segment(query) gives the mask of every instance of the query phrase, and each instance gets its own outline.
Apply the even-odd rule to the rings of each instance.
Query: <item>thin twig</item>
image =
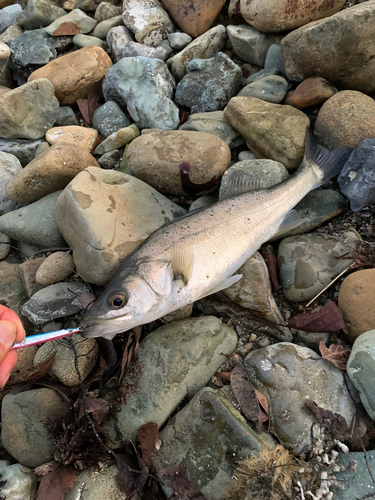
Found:
[[[314,301],[330,287],[334,283],[344,274],[348,271],[348,270],[353,269],[358,265],[355,263],[354,263],[349,266],[343,271],[335,278],[322,290],[307,304],[306,304],[305,308],[309,307]]]

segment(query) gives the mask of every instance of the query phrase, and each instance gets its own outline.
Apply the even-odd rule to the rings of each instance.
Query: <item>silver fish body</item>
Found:
[[[292,208],[310,191],[318,187],[340,171],[349,154],[347,148],[329,152],[314,142],[311,136],[307,135],[306,153],[301,166],[288,180],[269,189],[258,189],[225,199],[210,207],[194,211],[165,225],[156,231],[120,264],[114,277],[101,297],[96,301],[81,325],[83,336],[113,338],[117,333],[127,331],[135,326],[148,323],[216,291],[228,287],[242,277],[233,275],[256,250],[282,228],[283,224],[290,227],[301,222],[294,218]]]

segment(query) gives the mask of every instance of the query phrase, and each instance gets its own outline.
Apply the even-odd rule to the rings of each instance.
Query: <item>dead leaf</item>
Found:
[[[264,423],[268,421],[269,419],[269,406],[267,397],[256,389],[257,388],[254,388],[255,394],[261,407],[262,422]]]
[[[80,420],[85,414],[85,401],[86,403],[87,412],[92,414],[92,418],[96,424],[101,425],[104,419],[110,408],[110,403],[106,400],[101,398],[87,397],[84,401],[83,399],[80,407],[79,416]]]
[[[38,491],[37,500],[64,500],[64,496],[69,492],[77,478],[79,471],[72,466],[62,466],[43,476]]]
[[[32,371],[28,372],[15,373],[11,375],[8,381],[7,385],[12,385],[29,382],[34,382],[41,378],[47,373],[48,373],[52,366],[57,352],[53,352]]]
[[[278,274],[277,259],[274,253],[272,245],[266,245],[266,247],[262,249],[262,254],[266,263],[270,277],[273,291],[276,292],[280,289],[280,285],[278,279]]]
[[[322,340],[319,344],[319,348],[322,358],[326,359],[336,366],[338,368],[342,370],[346,370],[346,366],[351,350],[342,345],[332,344],[328,348]]]
[[[321,424],[324,425],[330,429],[335,437],[339,438],[344,436],[348,434],[348,426],[345,418],[340,414],[331,412],[330,410],[327,410],[318,406],[314,401],[308,399],[305,400],[305,404],[316,417]]]
[[[120,383],[124,375],[126,369],[129,365],[134,353],[138,348],[142,330],[142,326],[138,326],[133,328],[129,334],[127,343],[124,350],[123,355],[119,380],[119,384]]]
[[[233,393],[239,403],[241,410],[247,418],[255,423],[258,432],[263,432],[262,417],[258,400],[255,393],[255,390],[249,379],[245,370],[240,362],[234,360],[234,367],[231,373],[231,378],[230,382]]]
[[[61,466],[61,463],[60,463],[55,460],[53,460],[46,463],[45,463],[34,469],[34,473],[39,476],[45,476],[51,472],[55,470]]]
[[[185,467],[181,465],[171,465],[159,471],[159,476],[167,476],[170,484],[168,485],[173,491],[171,498],[175,498],[179,500],[205,500],[204,496],[193,483],[191,483],[187,475],[187,472]]]
[[[83,117],[90,126],[92,123],[93,115],[97,107],[102,91],[102,87],[103,79],[99,80],[99,81],[92,84],[88,93],[87,99],[78,99],[77,104],[81,113]]]
[[[290,318],[288,321],[288,327],[310,332],[326,332],[339,331],[341,328],[346,333],[348,333],[343,317],[343,313],[332,300],[328,300],[326,304],[318,311],[314,313],[307,312],[306,310],[302,313]]]
[[[189,162],[184,162],[179,165],[180,176],[181,182],[182,187],[187,194],[192,195],[205,191],[212,189],[219,181],[221,177],[214,176],[211,180],[205,183],[201,184],[197,184],[193,182],[190,178],[191,166]]]
[[[139,446],[142,455],[142,459],[148,468],[155,470],[152,458],[152,454],[155,448],[158,438],[158,424],[151,422],[141,426],[138,432],[138,436]]]
[[[90,376],[90,378],[85,381],[85,386],[88,388],[93,383],[97,381],[102,379],[103,375],[107,370],[108,366],[106,362],[102,356],[100,354],[99,361],[99,366],[97,363],[96,367]]]

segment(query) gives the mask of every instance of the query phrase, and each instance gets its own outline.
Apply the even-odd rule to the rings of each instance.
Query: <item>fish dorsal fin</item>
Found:
[[[230,176],[227,187],[223,194],[220,197],[220,201],[233,197],[238,196],[245,193],[263,188],[262,184],[260,179],[253,177],[249,174],[239,170],[235,170]]]
[[[295,209],[292,209],[285,217],[278,229],[277,234],[278,236],[281,232],[282,233],[286,232],[300,225],[305,222],[305,219],[302,219],[299,215]]]
[[[173,279],[176,281],[181,281],[185,285],[187,284],[191,276],[194,264],[194,249],[192,245],[184,242],[176,245],[171,249],[171,264],[173,275]]]
[[[200,296],[198,300],[210,295],[218,292],[229,287],[241,279],[243,275],[241,274],[237,274],[225,279],[201,296]]]

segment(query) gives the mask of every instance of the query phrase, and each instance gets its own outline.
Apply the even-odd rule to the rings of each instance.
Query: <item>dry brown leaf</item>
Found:
[[[55,470],[61,466],[61,463],[60,463],[55,460],[53,460],[46,463],[45,463],[34,469],[34,473],[39,476],[45,476],[51,472]]]
[[[15,373],[11,375],[8,381],[7,385],[13,385],[17,384],[34,382],[41,378],[47,373],[48,373],[52,366],[57,352],[53,352],[32,371],[28,372]]]
[[[77,104],[82,115],[88,124],[92,124],[93,115],[97,107],[102,91],[102,87],[103,79],[93,83],[89,91],[87,99],[78,99]]]
[[[230,382],[233,393],[237,400],[242,411],[247,418],[255,423],[258,432],[263,432],[262,415],[257,397],[256,398],[255,390],[249,379],[245,370],[240,362],[234,360],[234,367],[231,373],[231,378]]]
[[[164,469],[159,471],[159,476],[164,475],[168,477],[170,484],[171,489],[173,490],[172,497],[179,500],[205,500],[204,496],[193,483],[189,480],[185,466],[179,465],[170,465]]]
[[[138,436],[139,446],[142,455],[142,459],[148,468],[155,470],[152,458],[152,454],[155,448],[158,438],[158,424],[151,422],[141,426],[138,432]]]
[[[328,348],[322,340],[319,344],[319,348],[322,358],[326,359],[336,366],[338,368],[342,370],[346,370],[346,365],[351,351],[346,347],[342,345],[331,344]]]
[[[342,312],[333,301],[328,300],[326,304],[318,311],[314,313],[307,312],[306,310],[302,313],[290,318],[288,321],[288,327],[310,332],[329,332],[343,330],[347,334],[347,329],[344,321]]]
[[[133,328],[129,334],[127,343],[123,352],[123,356],[121,366],[121,370],[119,379],[119,383],[120,383],[124,375],[126,369],[129,365],[134,353],[138,348],[142,330],[142,326],[138,326]]]
[[[87,397],[86,399],[82,401],[79,413],[79,420],[85,415],[85,409],[84,405],[86,401],[87,412],[92,414],[93,419],[99,426],[103,421],[110,408],[110,404],[107,400],[100,398]]]
[[[69,492],[77,478],[79,471],[72,466],[61,466],[43,477],[42,478],[38,491],[37,500],[64,500],[65,495]]]
[[[271,245],[266,245],[266,247],[262,250],[262,254],[266,263],[270,277],[273,291],[275,292],[279,290],[280,286],[278,278],[278,274],[277,259],[274,253],[273,249]]]
[[[254,388],[255,394],[261,407],[261,412],[262,420],[263,424],[269,420],[269,406],[267,397],[256,389],[257,388]]]

